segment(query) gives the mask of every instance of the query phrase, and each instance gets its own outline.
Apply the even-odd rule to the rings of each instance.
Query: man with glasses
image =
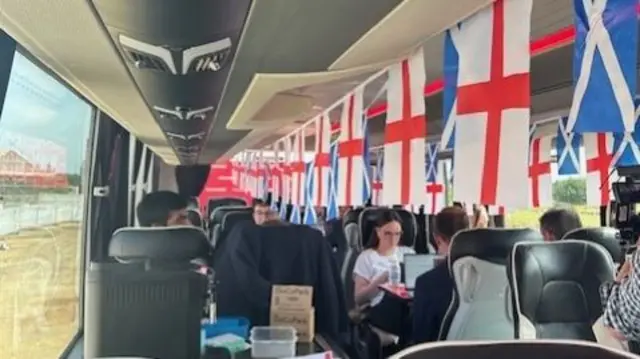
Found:
[[[270,209],[268,204],[264,201],[260,199],[253,200],[253,216],[254,222],[258,225],[262,225],[269,220],[270,213]]]

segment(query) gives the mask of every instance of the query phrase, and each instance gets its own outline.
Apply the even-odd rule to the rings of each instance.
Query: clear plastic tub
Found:
[[[255,327],[251,329],[250,337],[252,358],[283,358],[295,357],[296,353],[296,345],[297,339],[296,330],[291,327]]]

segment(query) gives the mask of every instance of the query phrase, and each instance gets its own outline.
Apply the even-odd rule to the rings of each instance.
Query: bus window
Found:
[[[81,324],[80,308],[81,277],[84,267],[81,262],[83,245],[81,230],[84,218],[82,184],[89,179],[82,175],[92,119],[92,107],[21,54],[15,53],[6,96],[0,122],[0,359],[57,358],[76,334]]]

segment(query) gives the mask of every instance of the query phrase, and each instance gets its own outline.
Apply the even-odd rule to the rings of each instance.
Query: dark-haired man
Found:
[[[262,225],[269,219],[270,211],[269,205],[264,201],[260,199],[255,199],[253,202],[253,209],[252,213],[254,221],[257,225]]]
[[[539,219],[540,230],[545,241],[554,241],[562,239],[566,234],[578,228],[582,228],[582,224],[579,215],[571,208],[555,208],[547,210]]]
[[[413,308],[413,340],[415,344],[437,340],[441,324],[450,303],[454,284],[449,272],[447,260],[438,264],[431,270],[418,277],[416,281]],[[434,236],[438,254],[448,256],[451,239],[458,232],[469,228],[469,219],[465,210],[457,206],[443,208],[436,216],[434,222]]]
[[[187,214],[188,200],[182,196],[172,191],[156,191],[148,194],[143,197],[136,209],[137,216],[140,226],[147,227],[159,227],[170,226],[191,225]]]

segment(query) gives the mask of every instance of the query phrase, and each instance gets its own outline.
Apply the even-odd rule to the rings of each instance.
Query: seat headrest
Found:
[[[190,210],[187,210],[187,217],[191,224],[197,227],[201,227],[202,225],[202,216],[199,210],[192,209],[188,209]]]
[[[490,262],[506,264],[507,259],[516,243],[527,241],[543,242],[543,238],[538,231],[531,229],[476,228],[476,229],[463,230],[453,236],[449,250],[449,265],[453,264],[457,259],[469,256]]]
[[[606,276],[603,281],[613,279],[613,261],[609,253],[601,246],[594,243],[581,240],[564,240],[552,242],[527,242],[519,243],[514,246],[510,265],[512,266],[511,270],[515,272],[528,272],[534,270],[541,273],[546,282],[559,280],[563,281],[570,280],[581,282],[580,278],[586,276],[593,276],[603,272]],[[517,276],[516,281],[522,279]]]
[[[211,214],[210,219],[211,224],[213,225],[217,224],[221,224],[223,220],[227,213],[234,212],[242,211],[247,212],[251,212],[253,208],[244,206],[221,206],[214,209]]]
[[[233,212],[226,213],[222,220],[221,225],[221,231],[229,231],[235,226],[243,222],[249,221],[253,223],[252,213],[248,211],[231,211]]]
[[[400,245],[409,247],[413,247],[417,233],[417,222],[414,214],[403,209],[393,209],[399,216],[401,220],[402,230],[402,236],[400,241]],[[366,247],[373,233],[376,221],[381,210],[388,210],[387,208],[375,207],[364,208],[360,215],[359,222],[362,238],[362,244]]]
[[[572,239],[575,240],[582,240],[596,243],[602,245],[609,253],[615,262],[619,263],[623,263],[625,253],[621,243],[621,237],[619,229],[608,227],[594,227],[592,228],[579,228],[565,234],[562,240]]]
[[[362,213],[365,208],[354,208],[345,213],[343,217],[343,226],[345,226],[351,223],[355,223],[357,224],[361,213]]]
[[[198,197],[190,197],[188,200],[187,208],[190,209],[195,209],[199,210],[200,206],[199,200]]]
[[[212,252],[206,236],[202,229],[191,226],[176,226],[174,227],[127,227],[116,230],[112,236],[108,250],[109,256],[121,260],[145,260],[179,262],[202,258],[208,258]]]
[[[212,210],[213,210],[220,207],[227,206],[247,206],[247,202],[243,200],[238,198],[215,198],[213,199],[209,199],[208,203],[208,207]]]

